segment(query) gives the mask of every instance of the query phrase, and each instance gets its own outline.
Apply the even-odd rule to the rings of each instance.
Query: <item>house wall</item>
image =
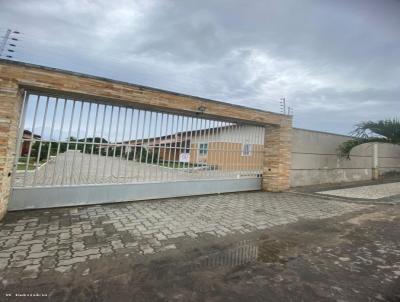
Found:
[[[292,161],[290,181],[292,187],[317,184],[345,182],[367,180],[372,179],[373,157],[373,144],[369,143],[355,147],[351,152],[350,159],[337,157],[337,149],[340,144],[352,138],[347,136],[300,129],[293,129]],[[400,171],[400,146],[378,143],[378,159],[379,173],[382,174],[392,171]]]
[[[248,125],[240,125],[236,127],[234,126],[224,129],[215,130],[214,134],[212,130],[210,134],[201,135],[192,138],[192,142],[200,143],[209,141],[216,142],[246,143],[253,144],[257,144],[262,145],[264,140],[265,131],[263,127],[259,127]]]
[[[155,149],[158,151],[160,155],[160,159],[167,161],[179,161],[180,155],[181,152],[182,154],[182,150],[178,148],[175,149],[174,147],[170,148],[168,146],[166,147],[156,147]]]
[[[262,170],[264,145],[252,145],[252,151],[250,155],[246,156],[242,156],[242,143],[216,142],[208,142],[208,152],[206,156],[199,156],[197,144],[191,144],[190,157],[190,163],[204,163],[208,165],[217,167],[220,170]]]

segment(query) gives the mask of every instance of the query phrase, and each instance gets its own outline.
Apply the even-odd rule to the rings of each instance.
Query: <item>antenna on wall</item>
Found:
[[[286,101],[285,97],[284,97],[280,99],[280,109],[282,114],[286,114]]]
[[[20,34],[20,32],[15,30],[7,29],[4,36],[1,37],[2,39],[0,43],[0,57],[13,58],[13,54],[15,53],[16,43],[20,40],[16,37]]]
[[[286,115],[293,116],[293,107],[289,106],[288,105],[285,97],[284,97],[280,99],[280,110],[282,114]]]

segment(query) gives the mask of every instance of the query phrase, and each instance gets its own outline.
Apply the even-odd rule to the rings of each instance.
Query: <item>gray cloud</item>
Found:
[[[88,73],[274,111],[278,111],[280,97],[285,96],[295,109],[295,126],[347,133],[356,122],[367,119],[380,119],[396,115],[400,108],[400,59],[400,37],[397,32],[400,27],[400,1],[383,0],[335,1],[243,1],[239,0],[201,1],[133,1],[129,0],[103,1],[0,0],[0,27],[14,27],[25,33],[16,59],[24,61]]]

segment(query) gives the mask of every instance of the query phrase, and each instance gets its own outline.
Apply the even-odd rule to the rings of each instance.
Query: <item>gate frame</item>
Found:
[[[262,190],[278,192],[288,189],[290,184],[291,146],[292,117],[290,116],[202,98],[103,78],[42,66],[0,59],[0,199],[0,219],[5,215],[11,191],[11,179],[16,152],[16,147],[24,90],[30,90],[47,91],[51,93],[68,95],[86,98],[91,98],[109,103],[130,104],[175,113],[244,122],[265,126],[263,180]]]

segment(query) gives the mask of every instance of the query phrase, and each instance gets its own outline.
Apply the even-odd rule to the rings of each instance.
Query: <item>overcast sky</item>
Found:
[[[22,32],[15,57],[17,60],[91,74],[272,111],[279,112],[279,99],[285,97],[294,110],[294,125],[298,127],[347,134],[357,122],[370,119],[375,120],[398,116],[400,105],[400,0],[323,1],[291,0],[268,1],[202,0],[161,1],[107,0],[0,0],[0,31],[11,28]]]

